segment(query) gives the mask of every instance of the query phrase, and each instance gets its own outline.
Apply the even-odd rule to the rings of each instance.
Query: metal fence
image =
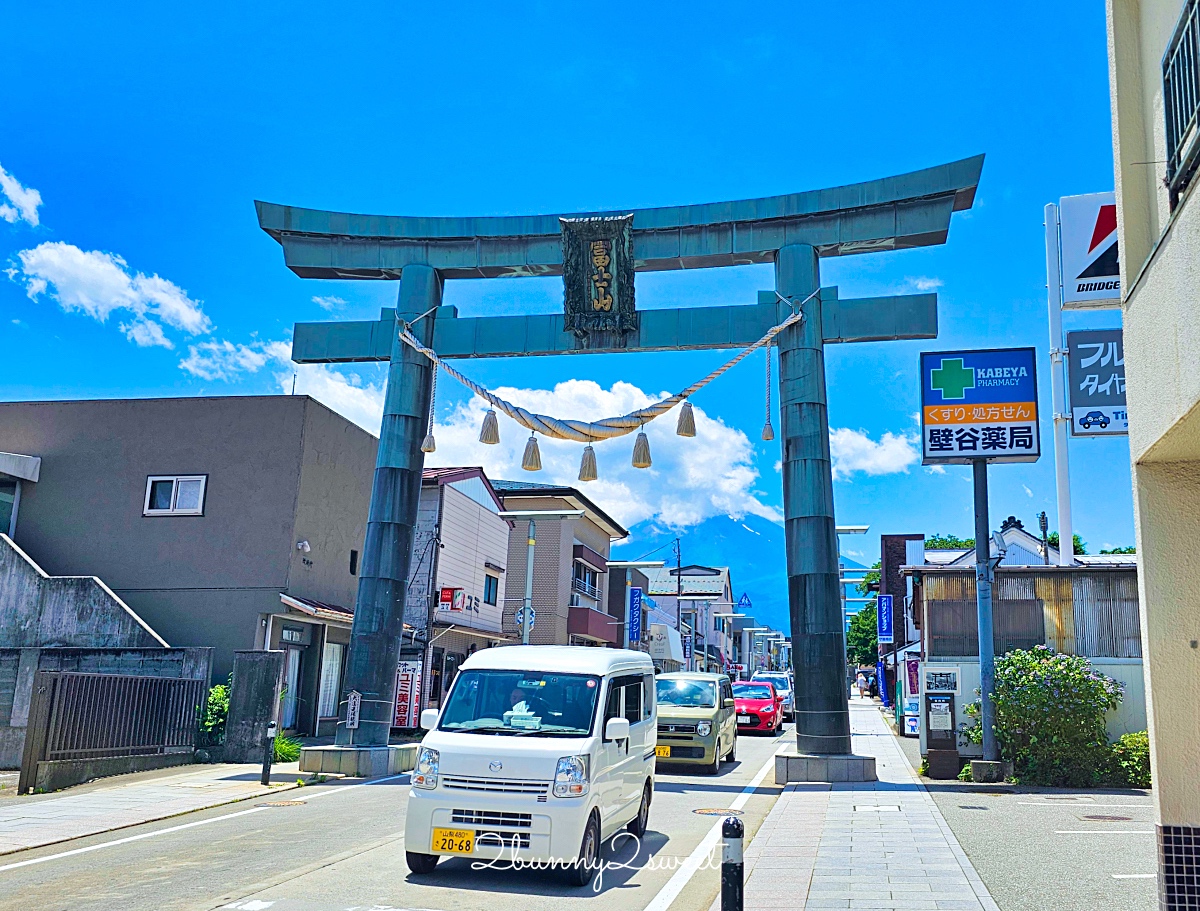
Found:
[[[22,794],[32,786],[39,763],[67,760],[91,760],[190,752],[195,747],[206,691],[205,680],[122,675],[39,671],[35,676],[19,788]]]
[[[1167,172],[1166,181],[1170,198],[1170,208],[1174,210],[1183,191],[1190,182],[1200,161],[1200,30],[1200,1],[1187,0],[1178,24],[1163,59],[1163,92],[1166,129]]]

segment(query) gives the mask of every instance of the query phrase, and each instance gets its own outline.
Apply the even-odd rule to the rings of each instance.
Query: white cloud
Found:
[[[920,460],[916,436],[885,432],[878,441],[873,441],[865,431],[846,428],[837,428],[830,431],[830,444],[833,479],[847,479],[857,471],[869,475],[881,475],[907,472],[909,468]]]
[[[944,285],[944,282],[940,279],[930,277],[920,276],[914,278],[910,278],[909,281],[914,288],[920,292],[927,292],[934,291]]]
[[[20,219],[33,226],[39,225],[38,207],[43,203],[40,194],[36,189],[24,187],[0,165],[0,194],[9,202],[0,204],[0,217],[11,224]]]
[[[947,472],[944,466],[939,464],[935,464],[925,467],[926,472],[930,474],[943,475]]]
[[[336,296],[313,296],[312,301],[327,311],[335,311],[343,309],[346,305],[348,301]]]
[[[1033,492],[1030,487],[1026,485],[1022,485],[1023,489],[1026,493],[1028,497],[1032,498],[1034,496]]]
[[[125,260],[114,254],[97,251],[86,252],[73,245],[62,242],[46,242],[34,248],[21,251],[16,255],[22,269],[9,272],[11,278],[23,277],[28,297],[36,301],[45,292],[58,301],[64,311],[79,311],[103,323],[115,311],[127,311],[134,319],[119,326],[130,340],[141,346],[156,345],[169,348],[174,347],[163,332],[162,323],[193,336],[211,331],[213,325],[197,300],[192,300],[182,288],[159,276],[131,272]]]
[[[427,457],[427,465],[482,465],[492,478],[541,481],[574,485],[626,527],[649,518],[672,527],[689,527],[718,514],[740,517],[750,513],[781,523],[780,510],[761,502],[753,488],[759,474],[753,466],[753,448],[746,435],[694,407],[698,436],[683,439],[674,434],[676,416],[674,411],[645,426],[654,462],[650,469],[634,469],[630,463],[634,434],[594,444],[600,479],[585,484],[577,480],[583,444],[539,437],[543,471],[528,474],[519,467],[529,432],[501,415],[501,443],[495,446],[478,443],[478,434],[487,405],[474,396],[436,427],[437,452]],[[628,413],[668,395],[651,396],[630,383],[616,382],[609,390],[592,381],[572,380],[557,384],[552,390],[498,388],[495,394],[532,411],[568,418],[593,419]]]
[[[180,363],[180,367],[187,372],[206,380],[233,381],[239,379],[241,374],[258,372],[273,356],[270,346],[287,343],[274,343],[254,342],[250,344],[235,344],[227,340],[212,340],[189,346],[188,355]]]

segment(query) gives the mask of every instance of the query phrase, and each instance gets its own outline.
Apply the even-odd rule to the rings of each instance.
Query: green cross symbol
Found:
[[[942,361],[940,367],[931,371],[930,383],[932,388],[941,391],[943,398],[948,399],[964,399],[965,390],[975,388],[975,372],[973,368],[964,368],[962,358],[947,358]]]

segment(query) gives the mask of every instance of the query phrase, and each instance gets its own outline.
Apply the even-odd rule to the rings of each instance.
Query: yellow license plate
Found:
[[[432,833],[431,851],[437,854],[449,854],[468,855],[473,853],[474,841],[474,830],[434,827]]]
[[[661,758],[670,758],[671,754],[671,747],[668,745],[664,746],[655,746],[655,756]]]

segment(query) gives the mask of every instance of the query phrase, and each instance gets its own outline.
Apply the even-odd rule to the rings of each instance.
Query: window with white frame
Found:
[[[175,515],[196,516],[203,515],[207,476],[203,475],[187,475],[183,476],[148,476],[143,512],[144,516],[160,516]]]

